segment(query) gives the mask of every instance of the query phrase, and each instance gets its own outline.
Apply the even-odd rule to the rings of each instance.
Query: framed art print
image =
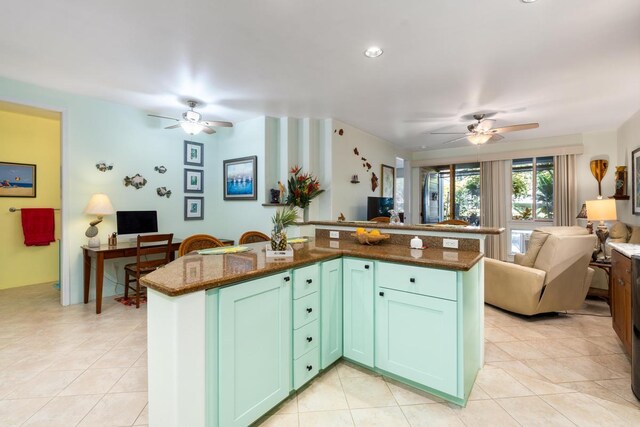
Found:
[[[27,197],[32,198],[36,197],[36,164],[26,164],[6,162],[0,162],[0,197]]]
[[[204,179],[204,170],[188,169],[184,169],[184,193],[203,193]]]
[[[395,195],[395,171],[394,167],[383,164],[381,166],[381,183],[382,181],[381,190],[381,196],[384,197],[393,198]]]
[[[223,170],[224,200],[257,200],[257,156],[250,156],[248,157],[226,160],[223,161]]]
[[[640,147],[632,151],[632,213],[635,215],[640,215]]]
[[[204,144],[195,142],[184,140],[184,165],[198,166],[203,167],[204,165]]]
[[[185,197],[184,206],[184,220],[204,220],[204,197]]]

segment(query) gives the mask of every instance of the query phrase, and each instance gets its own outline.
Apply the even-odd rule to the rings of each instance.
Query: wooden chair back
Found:
[[[171,250],[173,234],[152,234],[154,235],[137,236],[136,265],[136,269],[138,273],[144,272],[168,264],[171,260]],[[147,260],[145,256],[153,254],[164,254],[163,258]]]
[[[387,217],[381,216],[379,217],[375,217],[370,220],[371,221],[373,221],[381,223],[389,223],[390,221],[390,217]]]
[[[239,244],[243,244],[254,243],[265,241],[269,241],[270,237],[265,234],[258,231],[247,231],[241,235],[239,240]]]
[[[453,219],[448,219],[450,220],[446,220],[439,222],[438,223],[438,224],[457,225],[466,225],[466,226],[470,225],[469,222],[463,220]]]
[[[180,257],[185,255],[190,252],[198,250],[211,248],[224,246],[224,244],[218,239],[210,235],[204,234],[198,234],[187,237],[183,240],[178,250],[178,256]]]

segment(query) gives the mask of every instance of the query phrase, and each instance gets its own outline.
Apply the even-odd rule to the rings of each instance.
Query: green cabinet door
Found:
[[[342,259],[337,259],[322,263],[321,272],[321,368],[324,369],[343,356],[343,327],[342,316],[343,312]]]
[[[247,426],[257,419],[282,400],[288,396],[291,386],[291,347],[292,331],[291,308],[291,275],[286,272],[221,289],[219,293],[219,417],[221,426]]]
[[[373,296],[374,290],[373,261],[349,258],[344,258],[343,263],[343,287],[344,357],[370,367],[374,367],[374,327]]]
[[[379,287],[376,291],[376,367],[426,386],[454,396],[458,396],[457,380],[458,376],[457,339],[457,304],[453,301]]]

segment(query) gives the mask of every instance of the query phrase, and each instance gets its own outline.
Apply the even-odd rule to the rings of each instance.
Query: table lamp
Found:
[[[593,234],[593,224],[587,217],[587,210],[586,203],[583,203],[583,204],[580,211],[576,217],[576,219],[587,219],[587,223],[586,227],[589,231],[589,234]]]
[[[91,199],[84,210],[84,213],[97,216],[96,220],[90,222],[90,227],[86,230],[85,235],[89,238],[88,243],[89,247],[100,247],[100,240],[98,236],[98,229],[96,225],[103,221],[103,215],[110,215],[114,213],[113,207],[107,195],[101,193],[97,193],[92,195]]]
[[[600,242],[601,249],[605,259],[607,258],[605,250],[605,242],[609,235],[609,232],[604,222],[604,221],[617,220],[616,204],[614,199],[599,199],[595,200],[590,200],[586,201],[587,216],[588,220],[599,221],[600,222],[596,230],[596,234]]]

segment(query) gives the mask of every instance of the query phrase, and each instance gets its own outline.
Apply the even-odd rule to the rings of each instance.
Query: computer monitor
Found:
[[[117,223],[117,233],[119,236],[128,235],[135,235],[149,233],[154,233],[158,232],[157,211],[116,211]]]

